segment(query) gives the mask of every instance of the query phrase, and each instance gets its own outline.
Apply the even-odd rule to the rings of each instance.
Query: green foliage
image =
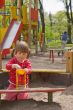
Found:
[[[65,31],[67,30],[67,19],[64,11],[60,11],[57,13],[52,15],[51,13],[51,15],[52,19],[51,17],[52,21],[51,20],[52,23],[52,25],[50,25],[51,23],[50,24],[49,14],[48,16],[45,12],[45,18],[46,16],[45,21],[45,29],[46,27],[45,32],[45,36],[47,40],[59,40],[60,39],[60,35]]]
[[[61,40],[53,40],[50,42],[48,42],[47,47],[52,48],[61,48],[62,44],[61,45]],[[73,44],[66,44],[65,47],[72,47],[73,45]]]
[[[61,48],[61,40],[52,40],[52,41],[48,43],[48,47],[51,48]]]
[[[66,44],[66,47],[72,47],[73,45],[73,44]]]

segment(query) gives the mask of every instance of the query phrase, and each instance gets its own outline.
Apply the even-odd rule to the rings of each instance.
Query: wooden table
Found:
[[[49,60],[52,60],[52,63],[54,63],[55,54],[54,56],[56,50],[57,51],[71,51],[72,49],[72,47],[65,47],[63,50],[62,48],[54,49],[55,48],[48,49],[49,53]]]

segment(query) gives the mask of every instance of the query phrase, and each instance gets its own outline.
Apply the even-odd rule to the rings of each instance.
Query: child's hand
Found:
[[[14,64],[13,63],[12,68],[21,69],[21,68],[18,64]]]
[[[28,69],[26,68],[24,69],[26,73],[28,73]]]

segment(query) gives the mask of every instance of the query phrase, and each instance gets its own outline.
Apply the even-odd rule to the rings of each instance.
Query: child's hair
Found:
[[[30,51],[30,49],[27,43],[23,41],[21,41],[17,43],[15,49],[15,53],[19,52],[18,51],[23,53],[27,53],[27,57],[29,57]]]

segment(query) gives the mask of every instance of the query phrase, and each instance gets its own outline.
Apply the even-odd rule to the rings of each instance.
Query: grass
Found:
[[[53,40],[46,45],[50,48],[61,48],[62,44],[61,45],[61,40],[55,40],[57,41]],[[73,44],[66,44],[65,48],[66,47],[72,47],[73,45]]]

